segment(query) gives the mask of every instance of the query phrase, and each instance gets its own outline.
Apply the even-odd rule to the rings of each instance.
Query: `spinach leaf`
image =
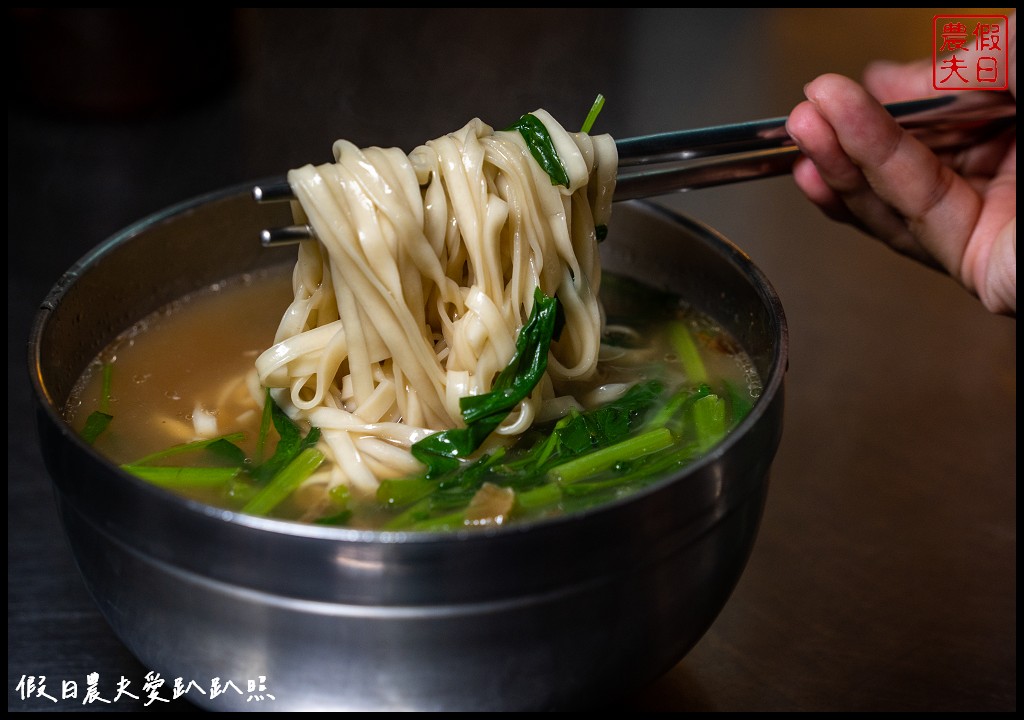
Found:
[[[466,426],[435,433],[412,445],[411,453],[428,467],[427,477],[432,478],[457,469],[461,460],[472,454],[501,423],[520,401],[527,397],[543,376],[547,366],[547,358],[555,322],[557,301],[537,290],[530,318],[520,331],[512,359],[495,380],[491,391],[480,395],[465,397],[460,400],[460,407]]]
[[[554,146],[552,139],[548,131],[541,121],[534,114],[526,113],[516,122],[506,130],[518,130],[524,139],[533,157],[549,176],[553,185],[569,186],[569,179]]]

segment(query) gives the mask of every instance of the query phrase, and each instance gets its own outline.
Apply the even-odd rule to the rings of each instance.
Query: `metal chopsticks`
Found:
[[[620,139],[616,141],[619,163],[615,192],[616,201],[658,196],[670,193],[781,175],[789,172],[800,152],[785,130],[786,116],[754,121]],[[984,140],[1016,124],[1016,104],[1003,94],[980,92],[962,92],[891,104],[884,106],[899,124],[929,147],[938,151],[954,151]],[[269,246],[298,242],[315,236],[308,224],[264,229],[260,234],[261,244]],[[254,186],[252,196],[258,202],[281,202],[295,199],[287,182],[282,180]]]

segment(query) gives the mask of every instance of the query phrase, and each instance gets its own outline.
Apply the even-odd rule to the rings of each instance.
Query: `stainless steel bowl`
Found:
[[[627,499],[584,513],[489,531],[444,534],[353,531],[249,517],[181,499],[121,471],[80,440],[62,418],[61,409],[88,362],[123,329],[170,300],[229,276],[294,258],[294,249],[266,250],[257,241],[260,228],[287,222],[274,209],[254,204],[245,185],[197,198],[140,221],[97,247],[63,276],[44,301],[30,339],[30,368],[38,404],[38,430],[64,528],[85,582],[111,627],[143,665],[168,679],[232,681],[245,692],[247,683],[275,699],[253,705],[244,693],[186,696],[211,710],[501,710],[590,708],[635,691],[672,667],[696,644],[718,615],[740,576],[756,536],[769,484],[769,471],[781,437],[788,340],[784,312],[769,282],[740,250],[702,224],[644,203],[619,204],[602,251],[606,267],[681,294],[710,312],[746,346],[764,382],[764,394],[740,427],[703,460]]]

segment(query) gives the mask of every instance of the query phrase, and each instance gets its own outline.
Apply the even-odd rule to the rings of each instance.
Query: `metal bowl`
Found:
[[[176,297],[236,274],[294,259],[294,249],[266,250],[256,240],[260,229],[289,219],[251,201],[247,185],[203,196],[142,220],[99,245],[61,278],[42,304],[30,338],[30,362],[43,455],[55,486],[58,511],[84,581],[113,630],[143,665],[167,678],[207,684],[214,677],[274,698],[248,703],[246,693],[186,696],[210,710],[547,710],[592,707],[634,692],[678,663],[709,628],[735,587],[755,541],[781,432],[788,339],[784,312],[770,283],[741,251],[709,228],[648,203],[619,203],[602,253],[606,268],[680,294],[714,315],[747,349],[764,383],[763,395],[741,425],[703,460],[631,497],[576,515],[482,531],[419,534],[357,531],[249,517],[182,499],[124,473],[78,438],[61,416],[70,391],[90,360],[122,330]]]

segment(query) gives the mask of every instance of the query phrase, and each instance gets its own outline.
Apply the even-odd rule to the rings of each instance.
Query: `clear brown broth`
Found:
[[[256,455],[260,415],[242,381],[259,354],[271,345],[283,310],[292,300],[290,266],[259,275],[250,275],[226,281],[182,299],[152,315],[124,333],[95,359],[80,381],[66,409],[66,418],[80,432],[89,414],[102,407],[104,395],[102,367],[108,363],[112,368],[108,413],[113,416],[110,427],[95,440],[95,448],[116,464],[132,463],[142,457],[193,439],[193,415],[198,405],[215,416],[218,434],[243,433],[237,444],[249,458]],[[615,288],[633,287],[631,282],[618,283],[605,281],[602,297],[611,328],[620,327],[625,317],[639,338],[657,338],[666,319],[684,320],[700,340],[704,361],[717,386],[727,382],[753,403],[760,393],[761,385],[746,354],[711,318],[659,293],[637,298]],[[347,524],[356,527],[380,527],[392,514],[372,499],[349,500],[356,511]],[[218,488],[175,491],[206,503],[236,510],[244,503],[229,490]],[[271,513],[278,518],[298,519],[309,513],[303,490],[296,493]],[[665,344],[652,351],[651,366],[639,372],[646,376],[678,362],[671,347]],[[618,368],[611,362],[603,364],[601,382],[632,381],[636,368]],[[565,511],[560,507],[544,511],[549,514]],[[273,452],[272,440],[263,452]]]

